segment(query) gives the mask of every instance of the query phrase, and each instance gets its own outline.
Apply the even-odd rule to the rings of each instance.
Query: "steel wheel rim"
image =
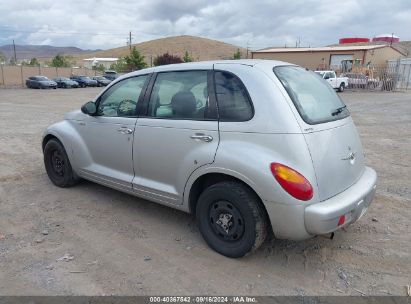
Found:
[[[220,201],[216,201],[211,204],[209,208],[208,217],[208,222],[213,232],[220,240],[228,242],[235,242],[241,239],[244,234],[245,228],[245,224],[244,219],[239,209],[233,204],[227,201],[222,200]]]
[[[54,150],[53,152],[52,150],[50,161],[51,159],[51,165],[53,172],[56,176],[60,176],[60,177],[64,176],[64,159],[60,151],[56,150]]]

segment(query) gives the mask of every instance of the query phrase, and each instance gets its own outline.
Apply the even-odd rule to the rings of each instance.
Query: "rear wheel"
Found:
[[[44,162],[47,173],[50,179],[56,186],[63,187],[69,187],[75,185],[79,179],[73,171],[67,155],[65,150],[62,144],[56,139],[50,139],[45,146],[44,151]]]
[[[251,251],[256,250],[263,242],[267,234],[267,218],[260,200],[254,192],[239,182],[233,181],[225,181],[213,185],[204,190],[200,196],[197,204],[196,215],[200,230],[205,240],[210,247],[221,254],[226,256],[235,258],[244,256]]]
[[[345,87],[344,83],[341,83],[338,90],[339,92],[343,92],[345,88]]]

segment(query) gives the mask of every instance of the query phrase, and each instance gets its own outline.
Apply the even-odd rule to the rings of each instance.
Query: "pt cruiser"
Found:
[[[374,170],[365,166],[361,143],[348,109],[329,85],[312,72],[298,66],[276,61],[253,60],[190,63],[162,66],[142,70],[125,75],[115,80],[93,101],[88,102],[79,110],[67,114],[64,120],[48,127],[42,141],[45,167],[49,178],[58,187],[70,187],[82,178],[152,201],[195,214],[203,237],[210,247],[227,257],[240,257],[259,247],[271,230],[276,238],[302,240],[318,235],[329,234],[358,220],[366,211],[375,193],[377,176]]]

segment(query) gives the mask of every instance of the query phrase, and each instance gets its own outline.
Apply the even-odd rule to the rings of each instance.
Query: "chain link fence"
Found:
[[[73,75],[77,75],[92,76],[101,75],[102,73],[96,70],[85,68],[59,68],[53,67],[31,66],[12,66],[0,65],[0,87],[8,87],[25,86],[25,82],[28,77],[33,76],[39,76],[37,75],[45,76],[51,79],[58,77],[69,77]]]
[[[405,58],[407,59],[389,60],[385,65],[369,65],[365,66],[345,65],[346,64],[324,67],[323,70],[331,70],[335,71],[338,77],[347,77],[346,89],[357,90],[380,91],[402,91],[411,90],[411,58]]]

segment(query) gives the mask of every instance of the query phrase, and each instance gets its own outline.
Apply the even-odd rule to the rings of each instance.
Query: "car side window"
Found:
[[[137,103],[141,92],[147,78],[147,74],[142,76],[132,77],[123,80],[115,84],[106,91],[99,99],[97,111],[97,115],[101,116],[116,117],[122,117],[135,116],[136,114],[135,112]]]
[[[253,116],[253,107],[246,89],[241,81],[238,77],[231,73],[220,71],[216,71],[214,75],[215,81],[215,85],[218,109],[219,117],[220,121],[245,121],[250,120]]]
[[[207,116],[208,102],[209,101],[208,94],[207,71],[179,71],[177,72],[163,72],[158,74],[154,84],[150,98],[148,110],[148,116],[157,118],[172,119],[204,120]]]

